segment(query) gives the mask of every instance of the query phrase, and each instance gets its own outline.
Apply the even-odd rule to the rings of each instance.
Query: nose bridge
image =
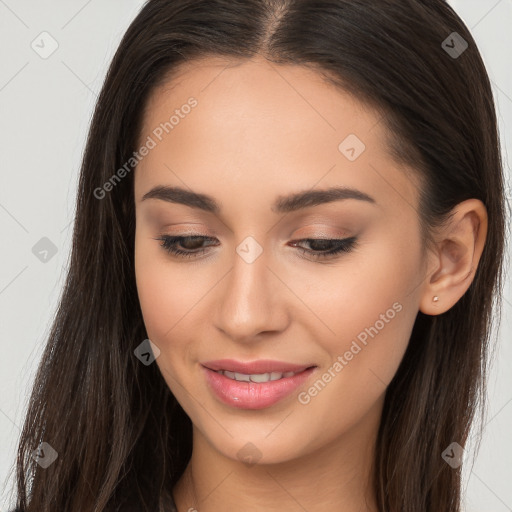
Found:
[[[226,282],[222,290],[219,307],[220,312],[217,318],[217,326],[234,339],[250,338],[262,331],[275,330],[279,328],[276,321],[279,313],[279,290],[276,289],[277,283],[272,273],[267,267],[270,262],[268,257],[270,253],[252,236],[247,236],[236,248],[236,252],[233,258],[233,268],[226,278]]]

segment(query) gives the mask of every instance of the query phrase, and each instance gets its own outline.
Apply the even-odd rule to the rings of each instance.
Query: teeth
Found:
[[[296,372],[275,372],[260,374],[245,374],[223,370],[216,371],[231,379],[244,382],[250,382],[261,383],[265,382],[278,380],[282,378],[292,377]]]

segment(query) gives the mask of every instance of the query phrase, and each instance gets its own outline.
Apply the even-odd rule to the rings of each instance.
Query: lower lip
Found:
[[[289,395],[306,381],[317,367],[313,367],[296,374],[294,376],[261,383],[235,381],[221,374],[202,366],[205,373],[206,379],[211,389],[222,402],[235,408],[250,409],[261,409],[272,406],[280,400]]]

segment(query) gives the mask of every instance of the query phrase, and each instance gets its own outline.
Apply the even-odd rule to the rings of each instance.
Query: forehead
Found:
[[[217,57],[188,62],[175,70],[164,83],[155,89],[147,102],[140,137],[140,143],[151,137],[157,144],[139,164],[135,176],[138,198],[151,186],[158,184],[174,184],[200,190],[222,189],[227,186],[257,192],[269,196],[269,202],[277,193],[314,187],[316,183],[359,187],[372,196],[381,195],[386,181],[395,191],[388,190],[388,199],[396,201],[396,194],[414,197],[415,187],[390,156],[386,144],[386,133],[379,113],[339,88],[328,82],[318,73],[307,67],[275,64],[260,58],[241,61],[228,60]],[[189,108],[191,97],[196,105]]]
[[[202,112],[201,125],[206,129],[221,123],[228,128],[245,126],[247,132],[252,124],[267,128],[267,132],[288,129],[283,136],[291,132],[314,138],[315,134],[321,136],[331,132],[334,142],[347,130],[358,132],[362,135],[378,125],[380,118],[378,113],[343,90],[326,81],[320,74],[307,67],[295,65],[277,65],[260,57],[241,61],[212,57],[180,64],[168,77],[166,81],[153,91],[147,103],[144,118],[143,132],[160,123],[162,114],[166,117],[185,103],[192,95],[201,107],[193,113]],[[206,121],[211,121],[210,125],[205,125]]]

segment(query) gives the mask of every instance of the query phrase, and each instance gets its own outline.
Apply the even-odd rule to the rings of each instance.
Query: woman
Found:
[[[492,91],[480,54],[464,23],[444,1],[246,0],[148,0],[127,31],[112,62],[94,113],[81,171],[71,263],[62,298],[35,383],[19,449],[17,472],[18,509],[25,511],[202,511],[260,510],[457,512],[461,507],[461,459],[478,400],[482,400],[494,299],[500,299],[505,223],[503,180]]]

